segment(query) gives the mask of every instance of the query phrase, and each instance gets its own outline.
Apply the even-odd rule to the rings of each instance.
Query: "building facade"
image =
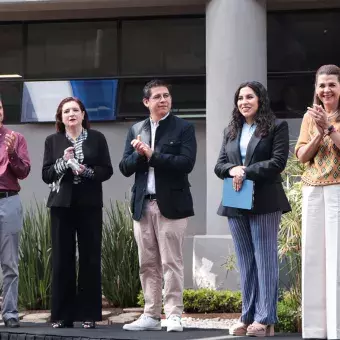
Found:
[[[40,202],[47,198],[49,188],[41,181],[42,155],[46,136],[54,132],[53,119],[60,96],[76,94],[87,103],[93,127],[103,132],[108,140],[115,174],[104,186],[105,201],[123,200],[129,195],[132,179],[126,179],[119,173],[118,164],[122,155],[127,129],[137,120],[146,117],[147,113],[141,104],[142,88],[146,81],[154,77],[167,79],[173,86],[174,113],[195,123],[198,145],[197,163],[190,177],[196,214],[190,221],[185,242],[185,283],[186,287],[238,288],[238,275],[228,275],[223,265],[234,251],[226,219],[215,215],[221,196],[222,184],[213,171],[222,140],[222,133],[231,116],[234,92],[240,83],[247,80],[257,80],[268,86],[273,109],[279,118],[288,120],[292,142],[298,134],[302,115],[312,99],[314,73],[321,64],[340,64],[340,50],[337,39],[340,28],[340,3],[336,0],[98,0],[13,0],[0,3],[0,91],[5,109],[6,123],[16,131],[23,133],[27,139],[32,162],[32,172],[27,180],[23,181],[21,195],[26,206],[35,198]]]

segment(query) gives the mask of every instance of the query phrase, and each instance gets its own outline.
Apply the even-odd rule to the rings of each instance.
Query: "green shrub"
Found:
[[[184,311],[187,313],[240,313],[242,304],[240,292],[227,291],[217,291],[209,289],[201,289],[195,290],[189,289],[185,289],[183,293],[183,297]],[[141,291],[138,296],[137,300],[139,306],[144,307],[144,301],[143,292]]]
[[[295,332],[301,332],[301,308],[299,304],[298,307],[294,295],[289,292],[285,292],[282,299],[278,303],[278,311],[277,309],[278,317],[278,322],[275,326],[276,331],[288,333],[287,332],[297,333]]]
[[[241,294],[239,291],[235,292],[226,290],[227,291],[216,291],[208,289],[201,289],[195,290],[189,289],[185,289],[183,294],[184,312],[187,313],[241,313],[242,303],[241,298]],[[297,306],[294,296],[289,292],[284,292],[278,304],[278,322],[275,326],[276,332],[288,332],[295,333],[301,331],[301,311],[300,306]],[[144,301],[143,292],[140,291],[137,298],[138,304],[139,306],[144,307]]]
[[[127,203],[116,202],[115,206],[111,203],[109,208],[105,209],[106,213],[103,226],[102,257],[102,283],[103,293],[111,305],[118,307],[128,307],[135,306],[137,302],[137,295],[141,288],[139,273],[138,252],[134,237],[133,226],[133,222],[129,212]]]
[[[279,232],[278,243],[279,254],[280,260],[286,265],[282,268],[286,271],[288,278],[287,292],[284,293],[284,297],[278,306],[278,313],[281,313],[281,319],[280,323],[283,331],[288,331],[288,329],[296,329],[301,322],[301,270],[302,266],[301,255],[301,241],[302,211],[302,184],[300,180],[304,169],[304,164],[303,166],[293,154],[287,161],[287,166],[284,173],[285,179],[284,184],[284,188],[292,209],[292,211],[282,216],[281,224]]]
[[[50,309],[51,287],[51,245],[50,222],[50,217],[48,209],[42,204],[36,202],[34,207],[32,207],[25,212],[24,217],[23,229],[21,233],[19,252],[19,306],[26,309]]]

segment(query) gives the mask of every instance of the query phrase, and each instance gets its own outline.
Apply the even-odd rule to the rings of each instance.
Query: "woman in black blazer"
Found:
[[[282,186],[282,180],[280,174],[284,169],[287,161],[289,150],[289,140],[288,125],[286,121],[278,122],[271,110],[267,92],[263,85],[258,82],[247,82],[240,85],[235,94],[234,105],[231,122],[224,132],[223,142],[215,169],[216,175],[222,179],[229,177],[233,177],[233,186],[236,191],[241,190],[244,178],[254,181],[254,202],[252,210],[245,210],[227,207],[220,205],[218,215],[227,216],[231,233],[234,241],[236,254],[240,270],[242,299],[242,314],[239,322],[230,329],[230,335],[269,336],[274,335],[273,324],[277,322],[278,270],[277,236],[282,213],[290,211],[290,207]]]
[[[95,321],[101,320],[101,250],[103,197],[102,196],[102,182],[107,180],[111,177],[113,172],[107,143],[103,134],[89,128],[88,115],[83,104],[78,98],[68,97],[61,101],[58,107],[56,115],[56,133],[46,138],[42,173],[43,181],[50,185],[51,191],[46,205],[50,208],[52,237],[52,305],[51,318],[53,328],[73,327],[73,321],[82,321],[82,328],[95,328]],[[76,281],[76,238],[78,243],[79,260],[78,285]]]

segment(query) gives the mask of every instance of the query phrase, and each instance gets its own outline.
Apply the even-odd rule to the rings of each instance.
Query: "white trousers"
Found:
[[[302,338],[335,339],[340,339],[340,263],[339,259],[340,245],[340,185],[331,185],[327,186],[304,186],[303,191],[302,218]]]

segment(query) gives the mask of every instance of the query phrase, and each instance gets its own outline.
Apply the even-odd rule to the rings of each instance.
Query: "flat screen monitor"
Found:
[[[51,81],[34,81],[24,82],[21,116],[21,122],[54,122],[58,105],[65,97],[77,97],[83,102],[89,117],[89,121],[107,121],[116,119],[116,108],[118,80],[102,79],[96,80],[73,80]]]

